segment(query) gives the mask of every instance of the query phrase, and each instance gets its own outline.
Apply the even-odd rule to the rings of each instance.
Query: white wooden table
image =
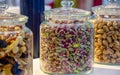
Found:
[[[106,65],[94,64],[94,69],[93,73],[89,74],[90,75],[120,75],[120,65],[113,65],[115,66]],[[40,70],[39,62],[39,59],[34,59],[33,62],[33,75],[49,75],[44,73]]]

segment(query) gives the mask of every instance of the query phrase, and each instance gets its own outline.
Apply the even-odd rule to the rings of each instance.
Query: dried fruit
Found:
[[[11,26],[13,25],[7,26],[1,26],[0,24],[0,32],[2,31],[3,34],[0,35],[0,65],[1,63],[0,72],[1,70],[0,75],[26,75],[32,67],[31,68],[32,64],[32,60],[31,62],[32,57],[31,53],[32,54],[30,50],[32,50],[32,34],[25,31],[27,31],[26,28],[24,32],[24,29],[22,32],[21,29],[22,27],[21,26],[15,27],[18,25]],[[28,68],[29,65],[29,70]],[[26,55],[23,55],[24,54]]]
[[[0,40],[0,48],[6,48],[8,44],[7,43],[5,40]]]

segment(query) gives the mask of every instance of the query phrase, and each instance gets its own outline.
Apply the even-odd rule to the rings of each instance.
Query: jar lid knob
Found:
[[[69,8],[73,6],[74,4],[73,0],[62,0],[61,3],[62,7],[65,8]]]
[[[6,10],[7,10],[9,6],[7,4],[7,0],[0,0],[0,13],[4,13],[5,11]]]

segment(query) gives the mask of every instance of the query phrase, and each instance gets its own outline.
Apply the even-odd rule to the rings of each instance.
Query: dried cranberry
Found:
[[[66,42],[71,43],[71,39],[67,39]]]
[[[85,55],[87,52],[85,50],[81,50],[81,54]]]
[[[76,34],[73,32],[75,31],[73,31],[68,32],[72,35]]]
[[[62,30],[58,33],[61,34],[65,34],[65,31]]]
[[[57,31],[58,32],[63,28],[58,28]]]

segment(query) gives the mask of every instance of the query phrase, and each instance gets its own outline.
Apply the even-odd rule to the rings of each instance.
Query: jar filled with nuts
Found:
[[[93,40],[94,36],[93,31],[94,33],[94,28],[92,24],[88,21],[88,17],[90,16],[90,12],[83,10],[72,8],[73,3],[74,4],[72,0],[63,0],[60,4],[64,7],[60,8],[54,9],[45,12],[45,21],[41,24],[40,29],[40,67],[43,72],[50,74],[77,74],[81,75],[90,73],[92,71],[93,57]]]
[[[108,5],[104,5],[95,7],[93,7],[93,11],[96,16],[97,17],[93,20],[95,28],[94,32],[95,30],[94,45],[94,58],[95,62],[105,64],[120,64],[120,5],[118,5],[115,1],[117,0],[108,0],[109,2],[109,4]]]
[[[28,18],[25,16],[12,13],[10,13],[3,11],[9,6],[7,5],[6,4],[5,0],[1,0],[0,3],[0,75],[32,75],[32,61],[33,55],[32,57],[33,43],[33,36],[32,31],[28,29],[25,25],[26,21],[27,23]]]

